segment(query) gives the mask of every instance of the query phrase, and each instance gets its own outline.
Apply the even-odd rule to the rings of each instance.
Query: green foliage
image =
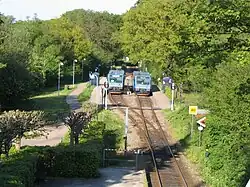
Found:
[[[64,123],[66,125],[70,128],[70,145],[75,145],[79,144],[79,136],[85,129],[88,124],[91,120],[92,116],[90,113],[84,112],[75,112],[73,111],[65,118]]]
[[[250,93],[246,86],[241,86],[247,84],[250,78],[249,74],[250,68],[249,64],[245,65],[237,64],[234,61],[226,64],[224,63],[219,67],[217,73],[215,74],[213,83],[209,89],[205,93],[208,99],[207,100],[209,106],[212,112],[208,119],[208,129],[204,132],[206,145],[205,146],[209,147],[211,154],[211,159],[208,160],[207,165],[208,175],[211,174],[211,176],[206,176],[211,183],[211,184],[216,185],[223,181],[225,186],[243,186],[249,176],[250,160],[249,150],[250,142],[248,136],[250,132],[249,124],[250,122],[250,115],[246,112],[250,106]],[[214,176],[216,176],[216,180],[212,180]],[[231,169],[231,172],[227,171]]]
[[[110,148],[119,148],[123,145],[123,141],[124,123],[119,117],[112,112],[110,111],[103,111],[98,114],[98,119],[101,121],[93,121],[88,124],[87,128],[84,129],[83,133],[80,137],[79,143],[82,144],[90,144],[90,146],[97,147],[101,152],[103,147]],[[69,145],[70,141],[70,133],[69,133],[67,134],[66,134],[61,144],[64,145]]]
[[[81,91],[81,93],[78,97],[78,101],[81,103],[85,102],[89,100],[91,96],[92,91],[93,93],[94,86],[90,85],[89,83],[86,88],[85,87],[82,93]]]
[[[204,94],[205,102],[201,103],[200,98],[193,94],[189,95],[184,95],[186,106],[190,105],[207,106],[212,113],[207,116],[206,127],[203,133],[201,148],[197,147],[198,143],[198,131],[195,124],[194,127],[195,132],[192,139],[187,138],[190,130],[190,124],[191,118],[188,114],[188,107],[177,105],[175,112],[167,112],[167,116],[171,123],[171,126],[174,128],[176,137],[180,139],[186,149],[188,157],[193,161],[200,164],[203,175],[206,180],[206,182],[212,186],[245,186],[249,176],[250,160],[249,150],[250,144],[248,136],[250,132],[249,124],[250,120],[250,115],[246,112],[250,106],[249,89],[249,74],[250,68],[249,64],[241,64],[233,62],[226,63],[223,63],[219,66],[217,71],[211,79],[213,80],[211,85]],[[208,158],[204,158],[205,150],[207,148],[210,154]]]
[[[182,105],[178,104],[180,105],[176,105],[174,113],[173,111],[167,110],[165,112],[165,116],[166,114],[167,118],[171,123],[171,127],[174,128],[174,133],[175,138],[177,138],[181,140],[184,140],[189,135],[190,131],[191,117],[188,113],[188,107],[184,106],[186,105]]]
[[[116,114],[111,111],[107,110],[103,110],[105,111],[100,112],[98,117],[105,125],[104,141],[108,143],[105,143],[105,145],[109,148],[121,148],[123,145],[124,126],[124,121]]]
[[[33,155],[29,155],[21,153],[19,154],[14,156],[7,160],[3,162],[3,164],[0,169],[0,185],[4,187],[33,187],[36,177],[36,176],[38,157],[36,154]]]
[[[116,31],[118,31],[121,24],[122,24],[121,15],[116,15],[110,14],[107,12],[96,12],[88,10],[79,9],[67,12],[61,17],[67,18],[78,25],[85,30],[88,38],[92,42],[93,46],[92,55],[104,64],[108,62],[116,59],[121,57],[122,53],[120,47],[118,43],[115,39]],[[93,63],[96,64],[96,62]]]
[[[40,161],[39,165],[41,170],[38,171],[41,172],[45,172],[47,176],[56,177],[76,177],[87,178],[96,177],[98,173],[97,174],[97,170],[99,165],[99,157],[98,152],[94,149],[87,149],[83,146],[76,146],[72,147],[59,146],[60,147],[52,148],[44,148],[43,153],[40,157]]]
[[[174,128],[177,137],[185,141],[188,155],[201,166],[204,177],[210,186],[244,186],[248,178],[250,169],[249,152],[250,143],[248,139],[250,121],[249,116],[249,86],[250,82],[249,73],[249,57],[250,42],[249,29],[250,3],[242,0],[222,1],[213,1],[201,0],[197,1],[149,0],[141,0],[135,6],[124,15],[119,40],[125,53],[134,61],[140,61],[147,66],[155,80],[163,73],[173,78],[176,85],[182,83],[185,91],[197,93],[184,94],[185,105],[178,105],[175,112],[167,114]],[[189,119],[188,112],[186,105],[197,105],[202,108],[210,109],[211,113],[208,117],[207,126],[204,132],[202,148],[197,147],[198,132],[197,128],[191,141],[186,139]],[[204,154],[207,147],[210,154],[209,159],[204,159]],[[169,89],[166,94],[170,96]]]
[[[91,149],[86,146],[82,145],[81,146],[71,147],[67,146],[49,147],[27,147],[22,150],[7,160],[4,160],[3,164],[0,169],[0,185],[4,187],[32,187],[35,185],[35,181],[43,179],[46,177],[74,177],[89,178],[98,176],[99,157],[99,153],[95,149]]]
[[[165,90],[165,94],[168,98],[172,98],[172,92],[170,87],[167,87]]]
[[[28,98],[32,93],[31,88],[37,89],[37,85],[32,80],[34,76],[29,72],[21,65],[16,62],[13,62],[13,57],[9,56],[13,54],[5,54],[5,56],[2,56],[3,59],[1,59],[1,52],[0,53],[0,61],[4,61],[6,63],[6,67],[0,69],[0,102],[3,108],[7,107],[5,106],[11,107],[8,109],[10,109],[16,104],[14,103],[20,102],[20,100]]]
[[[10,17],[1,16],[0,33],[0,105],[5,109],[18,108],[18,103],[30,97],[35,92],[39,91],[40,88],[53,86],[57,84],[58,73],[59,69],[59,64],[63,63],[60,73],[62,84],[68,84],[72,79],[72,62],[77,59],[75,70],[76,82],[82,74],[82,81],[88,77],[88,72],[93,70],[98,64],[102,64],[101,69],[102,71],[106,70],[105,64],[110,61],[114,60],[120,56],[121,52],[118,42],[113,40],[113,36],[118,29],[121,23],[121,16],[110,14],[106,12],[97,12],[76,10],[68,13],[58,19],[43,21],[35,18],[32,20],[14,22],[14,18]]]
[[[176,83],[183,82],[193,84],[193,89],[199,91],[209,84],[210,80],[205,78],[209,78],[210,74],[214,71],[216,66],[224,60],[228,58],[228,54],[236,50],[243,52],[249,49],[249,33],[248,25],[245,20],[249,18],[249,2],[241,1],[231,1],[225,4],[221,1],[210,3],[204,0],[199,1],[195,1],[151,0],[145,0],[140,2],[137,6],[126,13],[123,18],[124,23],[121,28],[120,37],[120,41],[124,50],[133,61],[141,61],[147,65],[152,74],[155,78],[164,71],[169,76],[173,77]]]
[[[20,141],[21,138],[25,136],[25,132],[33,132],[38,135],[42,135],[44,131],[43,127],[45,123],[44,118],[44,113],[40,111],[30,111],[30,112],[15,110],[17,111],[13,111],[3,112],[0,116],[0,158],[3,153],[8,157],[12,144],[15,141]]]

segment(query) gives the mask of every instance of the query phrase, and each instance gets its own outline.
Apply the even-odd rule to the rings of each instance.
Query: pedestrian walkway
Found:
[[[78,101],[78,95],[80,95],[86,87],[87,83],[82,83],[78,85],[76,89],[71,92],[66,98],[67,105],[68,103],[69,105],[71,110],[74,111],[75,111],[81,108],[81,104]]]
[[[104,82],[108,81],[107,80],[106,77],[100,77],[99,85],[101,86],[99,86],[94,88],[94,89],[91,95],[90,102],[100,105],[102,102],[101,89],[103,86]]]
[[[46,130],[48,134],[47,136],[36,137],[32,139],[28,139],[22,138],[21,142],[21,146],[29,145],[30,146],[44,146],[48,145],[50,146],[54,146],[58,145],[61,141],[62,139],[68,131],[68,127],[66,126],[62,123],[51,126],[49,126],[45,127]],[[83,92],[84,88],[85,88],[87,83],[80,83],[82,84],[78,84],[76,89],[75,89],[66,97],[66,101],[69,105],[71,110],[74,111],[76,111],[80,109],[81,108],[81,104],[79,103],[77,98],[79,94]]]
[[[154,106],[155,107],[163,109],[170,109],[170,101],[168,97],[163,93],[160,91],[155,91],[157,92],[153,92],[153,96],[151,97],[153,102]]]
[[[40,187],[52,187],[50,186],[57,187],[108,187],[143,187],[144,185],[145,177],[145,173],[143,170],[139,171],[135,171],[130,169],[120,168],[102,168],[98,171],[100,171],[101,177],[97,179],[67,179],[54,179],[46,181],[45,183],[40,185]]]

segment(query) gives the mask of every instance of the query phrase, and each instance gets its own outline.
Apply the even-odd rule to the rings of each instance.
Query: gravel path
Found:
[[[62,124],[58,124],[51,126],[47,126],[46,128],[48,135],[46,136],[37,137],[33,139],[28,139],[22,138],[21,142],[21,146],[29,145],[30,146],[44,146],[48,145],[50,146],[54,146],[60,143],[62,141],[61,140],[68,131],[68,127],[67,127],[61,123]],[[78,102],[77,97],[84,89],[85,88],[87,83],[82,83],[78,85],[76,89],[71,92],[66,98],[66,101],[69,105],[72,111],[73,110],[79,110],[81,107],[80,103]]]

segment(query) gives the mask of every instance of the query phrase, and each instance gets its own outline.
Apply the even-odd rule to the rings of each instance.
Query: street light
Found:
[[[77,63],[77,62],[76,58],[73,62],[73,87],[74,89],[75,77],[75,63]]]
[[[85,57],[82,62],[82,81],[83,79],[83,61],[87,60],[86,59]]]
[[[58,97],[60,94],[60,76],[61,78],[60,71],[60,67],[64,65],[61,61],[59,64],[58,73]]]

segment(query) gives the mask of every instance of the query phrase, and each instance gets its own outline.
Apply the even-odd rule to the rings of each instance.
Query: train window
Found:
[[[113,83],[122,83],[123,80],[122,75],[112,75],[110,78],[110,82]]]
[[[137,84],[145,85],[149,85],[150,83],[150,77],[137,77]]]

